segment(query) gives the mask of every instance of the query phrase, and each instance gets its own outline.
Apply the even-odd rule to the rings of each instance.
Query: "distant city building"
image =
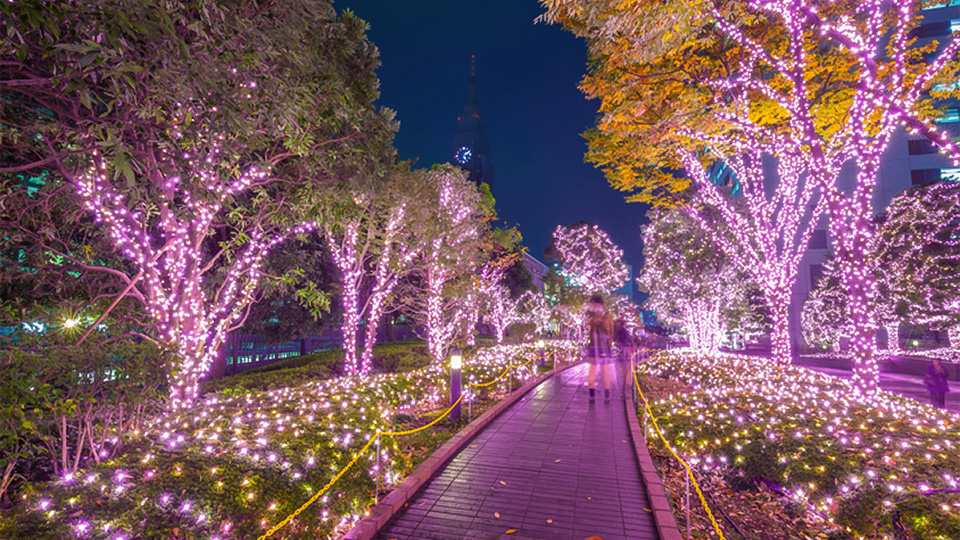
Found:
[[[456,132],[453,138],[453,145],[451,163],[469,172],[469,179],[478,184],[487,183],[492,192],[494,185],[494,175],[493,166],[489,156],[489,144],[484,129],[477,100],[477,92],[475,82],[475,57],[471,55],[471,62],[470,77],[466,100],[459,118]]]
[[[955,167],[939,152],[937,147],[922,136],[909,134],[902,127],[891,138],[890,144],[881,160],[880,173],[873,200],[873,214],[882,213],[896,195],[914,186],[941,181],[960,182],[960,168]],[[802,306],[823,272],[823,261],[832,248],[827,219],[823,217],[813,232],[806,252],[802,259],[791,298],[790,335],[795,348],[804,344],[800,322]],[[960,1],[952,0],[922,9],[923,21],[912,33],[918,47],[925,46],[935,39],[944,44],[954,31],[960,31]],[[718,163],[710,169],[711,179],[716,185],[726,186],[736,198],[740,190],[739,183],[724,164]],[[960,137],[960,107],[953,101],[938,126],[952,137]],[[839,183],[843,189],[850,190],[855,182],[854,171],[846,170]],[[765,160],[764,167],[767,178],[776,178],[776,160]],[[881,328],[881,338],[885,337]]]
[[[531,274],[533,283],[540,291],[544,291],[544,279],[549,271],[549,267],[525,251],[523,253],[523,264]]]

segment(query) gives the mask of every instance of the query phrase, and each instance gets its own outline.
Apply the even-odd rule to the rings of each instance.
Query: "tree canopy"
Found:
[[[23,175],[43,176],[45,183],[40,191],[7,190],[9,197],[66,197],[92,217],[129,267],[120,269],[85,263],[44,236],[31,236],[16,222],[5,220],[2,226],[42,250],[51,250],[82,269],[103,271],[116,277],[127,294],[143,303],[149,316],[145,336],[176,344],[181,359],[173,397],[188,401],[195,395],[196,383],[228,331],[241,325],[263,279],[264,256],[291,233],[312,228],[301,201],[315,191],[379,166],[392,151],[393,113],[372,106],[377,94],[377,51],[364,35],[367,25],[348,12],[338,17],[329,2],[290,0],[186,3],[109,0],[97,3],[24,1],[0,6],[6,32],[0,43],[4,167],[0,171],[6,185],[23,184]]]

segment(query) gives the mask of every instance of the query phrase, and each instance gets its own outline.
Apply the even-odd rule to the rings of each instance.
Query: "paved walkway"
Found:
[[[582,540],[595,535],[604,540],[641,540],[658,538],[648,499],[630,439],[624,407],[617,389],[610,403],[605,403],[601,394],[593,405],[588,402],[586,381],[587,365],[572,368],[542,383],[496,419],[411,499],[407,508],[392,518],[375,538],[382,540],[493,540]]]

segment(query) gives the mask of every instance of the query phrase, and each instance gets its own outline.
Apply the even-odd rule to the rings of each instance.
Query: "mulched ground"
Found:
[[[846,537],[816,514],[791,502],[765,487],[753,484],[745,489],[735,489],[718,474],[698,474],[697,480],[726,539],[769,540],[841,539]],[[687,525],[686,499],[687,487],[685,470],[658,440],[648,440],[648,449],[661,474],[664,486],[671,503],[677,523],[685,538]],[[690,538],[703,539],[719,539],[691,483],[689,523]],[[690,389],[683,382],[641,377],[640,382],[645,396],[652,402]]]

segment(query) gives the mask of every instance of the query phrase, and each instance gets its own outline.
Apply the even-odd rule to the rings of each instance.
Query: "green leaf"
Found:
[[[99,51],[96,51],[85,54],[79,60],[79,65],[82,67],[86,67],[93,63],[93,62],[99,55]]]
[[[80,95],[81,103],[88,109],[92,110],[92,105],[89,90],[85,88],[80,91]]]

